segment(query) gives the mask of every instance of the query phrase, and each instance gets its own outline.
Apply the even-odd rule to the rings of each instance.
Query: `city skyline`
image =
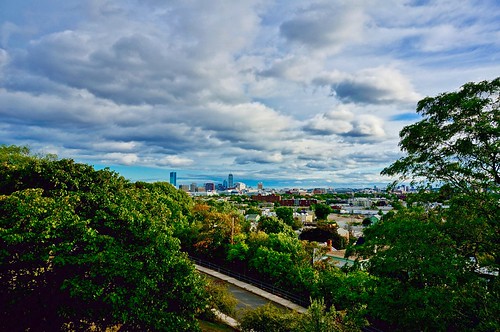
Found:
[[[340,189],[351,188],[355,189],[372,188],[384,188],[392,184],[392,182],[366,183],[362,185],[354,183],[343,182],[341,183],[326,182],[322,183],[306,183],[299,181],[293,182],[287,181],[281,182],[278,180],[270,180],[267,182],[257,179],[239,177],[238,174],[220,172],[214,176],[206,176],[198,174],[195,176],[178,168],[174,171],[166,171],[163,169],[154,169],[154,179],[140,179],[141,172],[135,174],[136,168],[127,166],[115,167],[100,165],[97,169],[109,168],[132,181],[140,181],[153,182],[155,181],[172,183],[170,174],[175,173],[176,182],[175,187],[179,189],[181,185],[189,186],[195,183],[200,187],[202,187],[209,183],[213,183],[215,186],[220,185],[226,188],[230,187],[228,182],[229,174],[233,175],[233,185],[237,183],[242,183],[253,189],[258,189],[260,183],[264,189],[274,189],[295,188],[306,189],[323,188]],[[163,177],[158,175],[164,173]]]
[[[109,167],[132,181],[169,181],[169,171],[177,170],[177,181],[204,183],[221,179],[230,174],[256,188],[258,181],[275,188],[354,187],[385,186],[395,180],[380,175],[380,171],[402,156],[398,146],[400,129],[422,119],[415,111],[418,100],[456,89],[468,82],[494,79],[500,73],[499,2],[493,0],[477,1],[369,0],[354,1],[338,0],[161,1],[77,0],[0,1],[0,144],[28,146],[37,154],[51,154],[103,168]]]

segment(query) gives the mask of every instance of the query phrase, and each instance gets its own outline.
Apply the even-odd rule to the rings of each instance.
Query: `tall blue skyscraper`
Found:
[[[230,173],[228,176],[228,188],[233,188],[234,185],[233,180],[233,174]]]
[[[171,184],[175,187],[177,187],[176,180],[176,172],[170,172],[170,184]]]

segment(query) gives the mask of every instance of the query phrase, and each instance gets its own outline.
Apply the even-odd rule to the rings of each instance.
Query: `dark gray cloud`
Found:
[[[244,154],[246,155],[239,156],[235,158],[235,164],[253,164],[251,163],[259,164],[275,164],[283,162],[283,157],[278,153],[271,154],[271,153],[254,152],[254,153],[249,151]]]
[[[337,167],[334,167],[331,162],[321,160],[319,161],[314,160],[309,162],[305,165],[307,168],[326,171],[332,170]]]
[[[341,141],[348,142],[371,142],[383,140],[387,138],[387,134],[385,129],[383,120],[375,115],[367,114],[356,114],[347,109],[338,108],[340,109],[318,115],[309,121],[304,125],[303,130],[311,135],[318,136],[329,136],[338,137]]]
[[[338,72],[330,75],[319,76],[313,80],[313,84],[320,86],[330,86],[333,96],[345,103],[374,104],[406,104],[416,102],[421,96],[415,92],[411,82],[397,69],[389,67],[375,67],[359,71],[354,74],[347,74]]]
[[[138,34],[130,36],[118,37],[114,40],[106,36],[104,49],[98,36],[87,33],[67,31],[51,35],[36,42],[28,51],[26,58],[23,62],[29,71],[64,85],[79,89],[84,89],[101,98],[108,99],[121,104],[151,104],[174,103],[179,99],[195,98],[205,88],[203,82],[207,80],[189,62],[184,54],[165,49],[162,40]]]
[[[390,95],[388,90],[382,87],[378,87],[367,84],[366,83],[350,81],[344,81],[332,86],[332,90],[339,99],[345,102],[370,103],[390,103],[394,101],[386,97]]]
[[[303,9],[297,11],[296,15],[290,19],[283,22],[280,26],[280,32],[288,41],[305,45],[314,49],[329,49],[338,50],[348,41],[352,42],[360,37],[364,22],[364,16],[360,7],[356,3],[352,2],[337,1],[337,2],[326,1],[324,2],[316,2]]]

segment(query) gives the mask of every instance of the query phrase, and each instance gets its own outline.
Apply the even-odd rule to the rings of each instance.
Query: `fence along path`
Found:
[[[268,284],[256,279],[248,277],[204,260],[195,257],[189,256],[190,259],[195,262],[195,266],[199,271],[220,279],[244,289],[285,307],[303,313],[307,311],[306,307],[308,307],[310,303],[309,299],[305,300],[299,297],[294,294],[273,286],[272,284]],[[365,326],[360,329],[364,332],[384,332],[384,331],[372,326]],[[302,306],[296,303],[300,303],[304,305]],[[236,323],[233,327],[237,327]]]
[[[307,310],[306,308],[309,304],[309,299],[306,300],[292,293],[265,282],[234,272],[228,269],[198,258],[190,256],[190,259],[194,262],[196,267],[199,271],[207,274],[239,287],[269,300],[280,305],[298,312],[303,313]]]

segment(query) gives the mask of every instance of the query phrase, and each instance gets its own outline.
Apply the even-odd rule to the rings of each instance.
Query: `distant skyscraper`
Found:
[[[228,188],[233,188],[234,185],[233,180],[233,174],[230,173],[228,176]]]
[[[259,190],[263,190],[263,183],[261,182],[258,183],[258,188]]]
[[[170,184],[171,184],[175,187],[177,187],[176,180],[176,172],[170,172]]]
[[[205,183],[205,190],[208,191],[215,191],[215,184],[213,183]]]

